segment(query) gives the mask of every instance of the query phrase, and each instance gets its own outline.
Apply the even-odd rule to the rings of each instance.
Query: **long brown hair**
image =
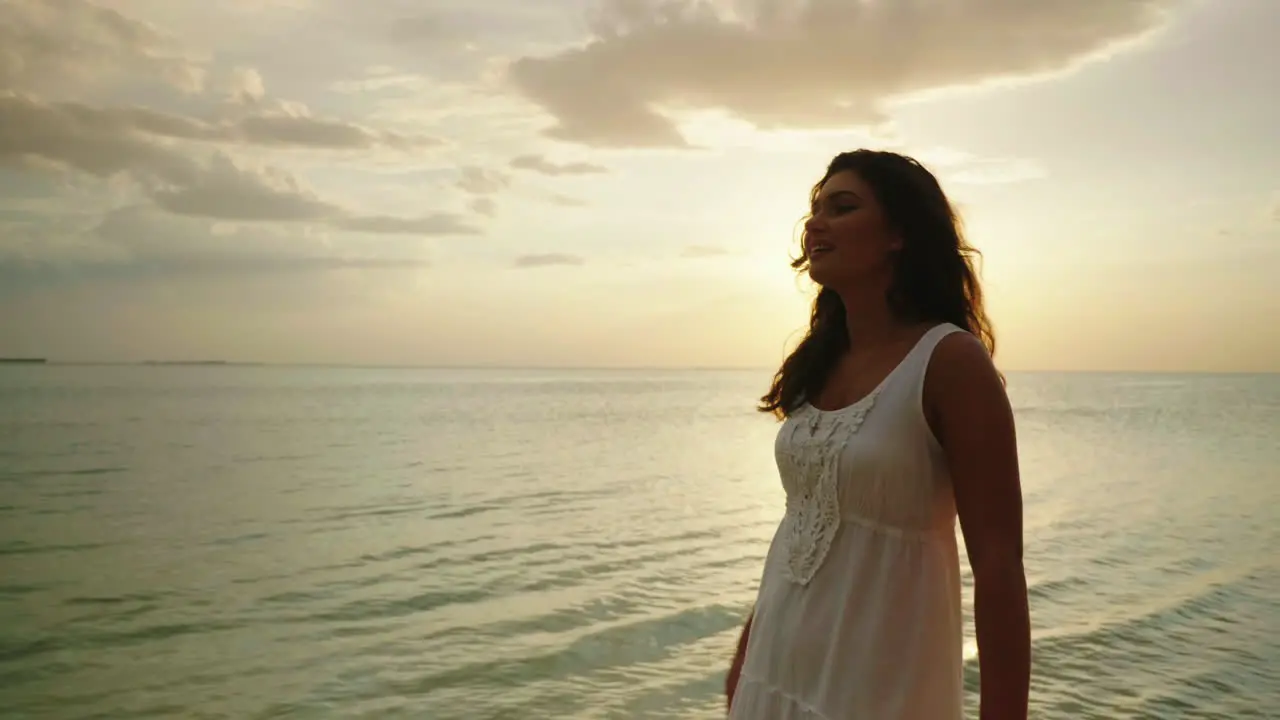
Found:
[[[912,158],[895,153],[862,149],[837,155],[809,194],[812,209],[824,184],[835,174],[852,170],[871,188],[891,225],[900,233],[904,244],[897,255],[887,299],[892,310],[902,321],[951,323],[975,335],[993,356],[996,343],[993,327],[984,310],[983,294],[975,264],[981,253],[966,242],[960,220],[934,175]],[[833,289],[821,288],[813,302],[808,332],[779,368],[758,409],[783,418],[821,392],[832,370],[850,345],[843,302]],[[803,251],[791,264],[798,273],[808,271],[808,258]]]

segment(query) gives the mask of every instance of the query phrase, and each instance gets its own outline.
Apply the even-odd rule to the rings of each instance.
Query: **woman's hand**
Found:
[[[740,654],[735,656],[731,664],[725,680],[726,710],[731,710],[734,696],[740,677],[744,657]]]
[[[741,633],[735,653],[725,680],[726,710],[731,710],[734,697],[740,678],[745,658],[753,616],[748,617]]]

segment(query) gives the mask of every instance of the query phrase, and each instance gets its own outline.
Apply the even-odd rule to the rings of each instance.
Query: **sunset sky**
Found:
[[[0,0],[0,353],[76,361],[216,358],[257,361],[414,365],[771,367],[804,324],[811,287],[788,268],[809,189],[834,153],[859,147],[889,148],[914,155],[936,172],[964,214],[970,239],[980,249],[1002,367],[1011,370],[1280,371],[1280,3],[1273,0],[613,0],[222,0]]]

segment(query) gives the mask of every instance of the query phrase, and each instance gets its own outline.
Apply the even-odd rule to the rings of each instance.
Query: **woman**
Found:
[[[768,553],[754,610],[744,629],[726,684],[730,717],[736,720],[950,720],[963,716],[961,581],[954,522],[959,519],[974,582],[982,720],[1026,720],[1030,669],[1029,616],[1022,560],[1021,495],[1013,417],[1001,377],[991,361],[994,339],[971,258],[977,254],[962,238],[958,220],[934,176],[910,157],[861,149],[837,156],[811,194],[811,214],[805,224],[801,256],[792,264],[819,285],[807,335],[782,365],[760,407],[783,420],[774,450],[787,499],[786,510]]]

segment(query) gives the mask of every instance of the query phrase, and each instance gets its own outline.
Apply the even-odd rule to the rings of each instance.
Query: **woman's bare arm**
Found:
[[[957,510],[974,580],[974,609],[979,655],[981,720],[1023,720],[1027,719],[1031,661],[1030,622],[1022,553],[1022,501],[1014,419],[1004,386],[985,348],[972,335],[957,332],[940,341],[926,376],[925,401],[930,423],[945,452],[954,490]]]

